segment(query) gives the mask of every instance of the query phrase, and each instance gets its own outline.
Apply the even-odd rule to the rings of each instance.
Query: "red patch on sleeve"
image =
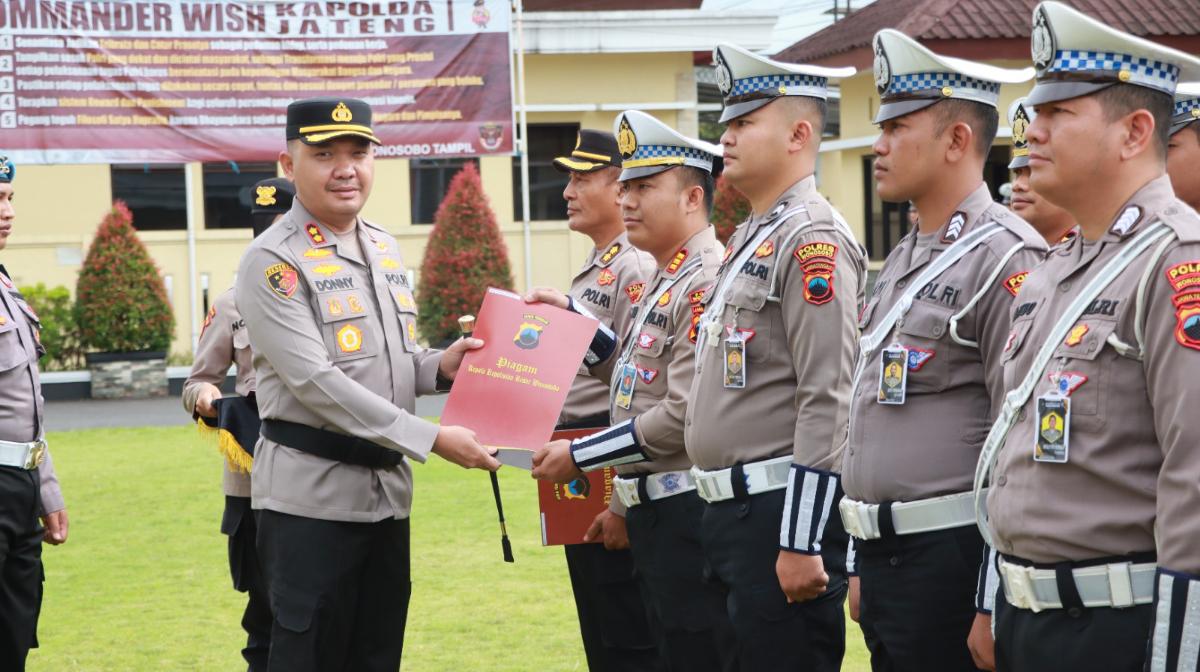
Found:
[[[1003,286],[1011,295],[1015,297],[1029,274],[1029,271],[1021,271],[1009,277],[1004,281]]]

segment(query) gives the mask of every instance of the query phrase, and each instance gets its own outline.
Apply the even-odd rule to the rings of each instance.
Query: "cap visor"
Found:
[[[558,157],[553,160],[553,164],[560,172],[575,172],[586,173],[595,171],[609,166],[608,164],[582,161],[567,157]]]
[[[1091,94],[1116,84],[1112,82],[1050,82],[1038,82],[1029,95],[1025,103],[1027,107],[1066,100]]]
[[[1016,170],[1022,168],[1027,167],[1029,163],[1029,157],[1027,156],[1013,158],[1008,165],[1008,170]]]
[[[724,123],[754,111],[775,100],[775,98],[765,98],[737,103],[724,107],[718,123]]]
[[[644,166],[640,167],[623,169],[619,177],[619,181],[624,181],[651,176],[676,167],[681,164],[675,164],[671,165]]]
[[[1172,123],[1169,128],[1169,135],[1172,136],[1185,128],[1190,124],[1199,121],[1194,118],[1188,118],[1180,122]]]
[[[330,141],[339,137],[351,136],[365,139],[376,145],[380,145],[383,143],[372,133],[366,133],[358,131],[344,130],[339,131],[331,131],[301,136],[302,142],[309,145],[319,145]]]
[[[938,102],[943,99],[916,99],[882,104],[875,118],[874,123],[879,124],[926,108]]]

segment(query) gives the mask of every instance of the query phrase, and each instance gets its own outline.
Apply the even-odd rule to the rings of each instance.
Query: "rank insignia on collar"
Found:
[[[657,338],[647,333],[643,332],[639,334],[637,342],[638,347],[645,349],[650,349],[657,340]]]
[[[907,367],[910,372],[914,372],[919,371],[929,361],[935,356],[935,351],[912,347],[908,347],[908,352]]]
[[[321,264],[311,269],[313,272],[329,277],[343,269],[342,266],[334,264]]]
[[[1011,276],[1004,281],[1003,286],[1014,298],[1018,293],[1029,272],[1027,271],[1021,271]]]
[[[1081,386],[1088,381],[1088,376],[1078,372],[1068,371],[1063,371],[1058,373],[1053,373],[1046,375],[1049,380],[1055,387],[1054,391],[1062,396],[1068,396]]]
[[[665,269],[666,273],[673,274],[677,272],[688,256],[688,251],[685,249],[680,249],[674,256]]]
[[[316,248],[310,248],[303,253],[303,256],[310,259],[321,259],[332,255],[332,251],[328,249]]]
[[[380,252],[385,253],[389,251],[389,247],[385,241],[374,241],[374,244]]]
[[[1115,234],[1121,236],[1125,236],[1141,218],[1142,212],[1138,206],[1128,206],[1121,214],[1114,223],[1110,230]]]
[[[599,274],[596,281],[597,285],[602,286],[607,286],[613,284],[616,280],[615,274],[609,269],[605,268]]]
[[[946,226],[946,228],[941,238],[941,243],[951,243],[957,240],[961,235],[966,223],[966,213],[959,211],[953,214]]]
[[[313,245],[320,245],[325,244],[327,240],[322,233],[319,227],[314,223],[310,223],[305,226],[305,231]]]
[[[643,293],[645,284],[644,282],[637,282],[631,284],[624,289],[632,304],[636,304],[639,303]]]
[[[283,299],[290,299],[296,291],[298,286],[298,275],[296,269],[287,263],[278,263],[270,266],[264,271],[270,289]]]
[[[603,264],[609,264],[621,250],[621,246],[619,243],[615,243],[600,257],[600,262]]]
[[[637,370],[638,377],[644,382],[648,384],[653,382],[656,378],[659,372],[658,370],[654,369],[644,368],[638,365]]]
[[[762,258],[769,256],[774,253],[774,244],[770,239],[762,243],[755,251],[755,257]]]
[[[787,205],[787,201],[779,204],[774,208],[770,212],[767,217],[767,220],[773,220],[777,218],[785,211]]]
[[[692,305],[700,304],[702,302],[705,295],[709,288],[704,289],[696,290],[692,292],[689,296],[689,303]]]
[[[1084,335],[1090,330],[1087,324],[1077,324],[1069,333],[1064,342],[1065,345],[1071,347],[1075,346],[1082,342]]]
[[[723,255],[722,260],[723,263],[727,261],[733,255],[733,250],[732,243],[726,245]]]
[[[657,306],[663,307],[667,306],[670,302],[671,298],[671,290],[668,290],[661,294],[657,302]]]

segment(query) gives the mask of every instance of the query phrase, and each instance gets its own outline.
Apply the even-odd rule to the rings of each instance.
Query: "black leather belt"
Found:
[[[403,458],[401,453],[360,438],[349,436],[288,421],[275,419],[263,419],[261,429],[263,437],[282,445],[326,459],[372,468],[389,468],[400,464]]]

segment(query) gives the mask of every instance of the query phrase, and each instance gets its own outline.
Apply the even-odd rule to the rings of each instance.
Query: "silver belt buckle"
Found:
[[[24,468],[27,470],[32,470],[37,468],[43,463],[45,456],[47,444],[43,439],[38,439],[34,444],[28,455]]]

